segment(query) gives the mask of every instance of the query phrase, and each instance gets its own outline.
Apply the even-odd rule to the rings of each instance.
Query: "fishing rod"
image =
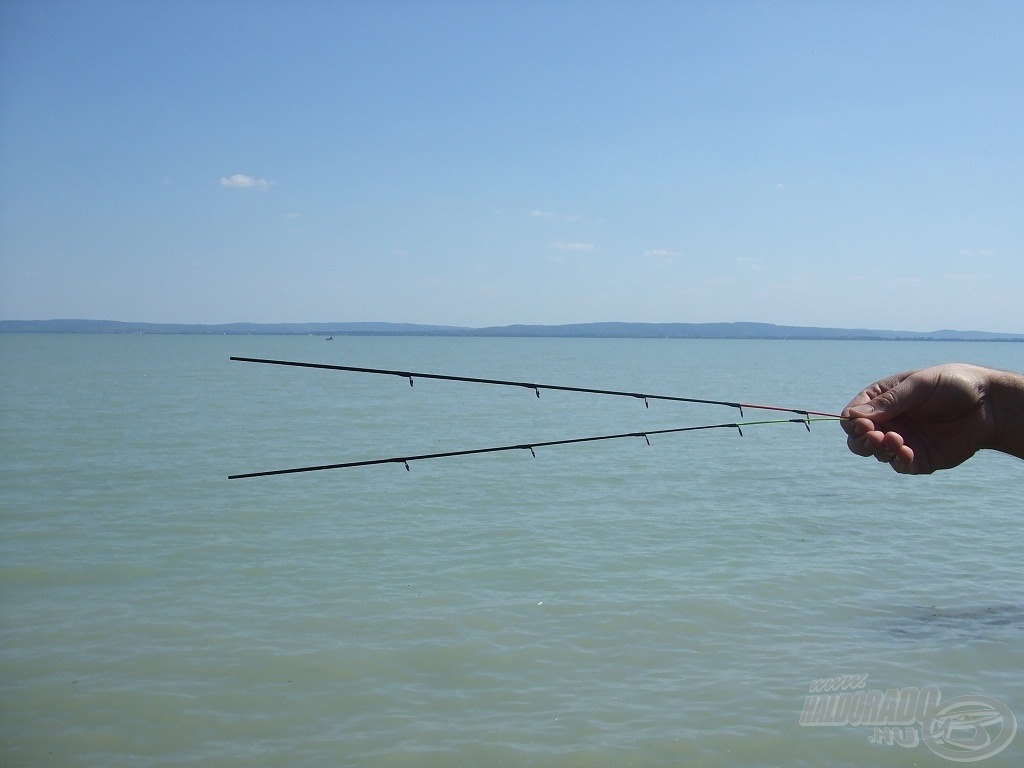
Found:
[[[543,384],[531,382],[417,372],[404,370],[372,368],[351,366],[232,356],[230,360],[235,361],[303,368],[395,376],[406,379],[412,387],[416,378],[425,379],[515,387],[533,390],[539,399],[541,390],[596,394],[642,399],[648,409],[650,400],[681,402],[708,405],[717,405],[737,408],[742,418],[746,409],[791,413],[806,417],[816,416],[840,419],[839,415],[827,412],[733,401],[706,399],[574,386]]]
[[[736,407],[743,418],[744,408],[797,414],[799,418],[720,423],[664,429],[638,431],[554,440],[538,441],[480,448],[458,450],[289,468],[231,475],[228,480],[396,463],[402,464],[409,470],[409,462],[506,451],[529,450],[535,458],[535,448],[637,437],[643,437],[650,444],[649,436],[725,428],[736,429],[741,437],[743,427],[765,424],[794,423],[803,424],[809,432],[811,421],[838,420],[844,418],[836,414],[826,412],[778,406],[730,401],[574,386],[544,384],[533,382],[430,373],[393,369],[374,368],[259,358],[232,356],[229,360],[291,367],[395,376],[406,379],[412,387],[416,378],[513,387],[533,390],[539,399],[541,390],[596,394],[642,399],[649,409],[649,400],[655,400]]]
[[[803,418],[781,419],[725,423],[631,432],[583,437],[512,444],[507,445],[365,460],[236,474],[229,476],[230,480],[359,467],[395,463],[404,465],[406,470],[410,471],[409,462],[434,459],[511,451],[528,450],[536,458],[535,448],[611,440],[633,437],[642,437],[650,446],[650,436],[715,429],[736,429],[742,438],[744,427],[767,424],[793,423],[802,424],[810,431],[810,422],[815,421],[831,421],[841,418],[834,416],[813,417],[808,415]]]

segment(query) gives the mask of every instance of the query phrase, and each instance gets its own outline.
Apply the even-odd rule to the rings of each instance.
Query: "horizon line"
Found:
[[[244,335],[411,335],[513,337],[553,337],[557,336],[605,338],[744,338],[867,339],[1007,340],[1024,341],[1024,333],[944,328],[924,331],[782,324],[759,321],[714,321],[708,322],[664,321],[598,321],[559,323],[516,323],[501,325],[473,326],[387,321],[267,322],[189,323],[58,318],[43,320],[0,320],[0,333],[151,333],[155,334],[212,333],[217,332]]]

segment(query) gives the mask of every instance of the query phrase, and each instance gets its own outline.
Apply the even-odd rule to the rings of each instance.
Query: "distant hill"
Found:
[[[1024,341],[1024,334],[1011,334],[976,331],[941,330],[928,332],[789,326],[750,322],[712,323],[636,323],[607,322],[563,325],[519,325],[474,329],[469,333],[480,336],[647,338],[754,339],[833,339],[942,340],[991,340]]]
[[[1024,334],[998,333],[979,331],[939,330],[928,332],[788,326],[750,322],[712,323],[648,323],[604,322],[556,325],[515,325],[474,328],[452,326],[370,322],[257,324],[250,323],[214,324],[169,324],[67,319],[38,321],[0,321],[0,333],[164,334],[249,335],[399,335],[501,337],[624,338],[748,339],[858,340],[1024,341]]]

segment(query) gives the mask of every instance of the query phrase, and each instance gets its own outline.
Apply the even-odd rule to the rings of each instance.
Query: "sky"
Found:
[[[793,325],[916,330],[1024,331],[1024,2],[644,2],[376,0],[372,2],[5,0],[0,5],[0,319],[78,318],[181,323],[390,321],[479,327],[517,323],[754,321]]]

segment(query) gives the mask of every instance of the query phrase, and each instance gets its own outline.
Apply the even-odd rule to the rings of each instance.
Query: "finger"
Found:
[[[919,466],[915,462],[905,463],[895,458],[889,465],[897,473],[909,475],[915,475],[922,474]]]
[[[921,470],[919,465],[915,460],[915,455],[913,450],[907,445],[903,445],[895,454],[893,460],[889,462],[893,470],[902,474],[920,474]]]
[[[840,413],[845,416],[850,409],[859,407],[870,401],[875,396],[880,393],[868,389],[863,390],[848,403]]]
[[[914,464],[915,454],[911,446],[903,445],[897,453],[896,460],[905,466],[908,466]]]
[[[875,430],[861,437],[852,436],[847,438],[847,444],[850,451],[858,456],[867,457],[872,457],[882,463],[888,463],[900,456],[904,455],[904,449],[902,437],[895,433],[885,433]]]
[[[851,436],[863,436],[870,432],[875,431],[875,425],[870,419],[864,418],[858,418],[841,421],[840,423],[843,429]]]
[[[863,438],[851,436],[847,440],[848,449],[853,453],[859,456],[866,457],[874,455],[874,449],[866,446],[864,442]]]
[[[885,451],[890,453],[894,456],[898,454],[905,444],[904,439],[900,433],[891,431],[885,433],[882,439],[881,446]]]
[[[910,375],[900,374],[903,378],[893,382],[891,387],[884,390],[864,404],[850,408],[848,416],[868,418],[877,426],[884,424],[924,403],[931,395],[932,387],[924,384],[921,377],[911,373]]]
[[[885,463],[889,463],[895,460],[899,457],[905,457],[906,453],[902,450],[905,448],[905,441],[901,434],[892,431],[884,433],[874,453],[875,457],[880,461]],[[913,453],[907,448],[912,459]]]
[[[851,400],[841,413],[844,416],[848,416],[851,409],[860,409],[887,391],[891,389],[913,373],[913,371],[906,371],[901,373],[895,374],[875,382],[866,387]]]

